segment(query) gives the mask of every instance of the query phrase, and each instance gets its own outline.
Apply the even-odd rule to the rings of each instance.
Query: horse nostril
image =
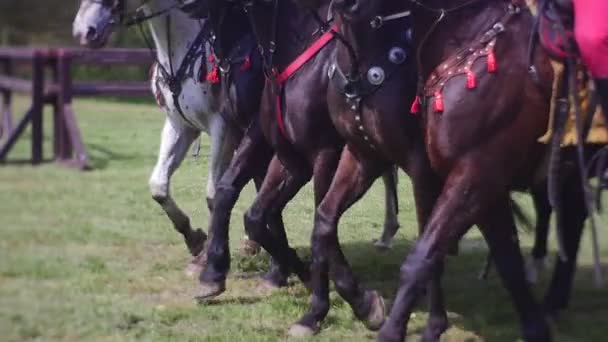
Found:
[[[86,35],[86,39],[89,40],[95,40],[97,37],[97,31],[95,27],[89,26],[87,29]]]

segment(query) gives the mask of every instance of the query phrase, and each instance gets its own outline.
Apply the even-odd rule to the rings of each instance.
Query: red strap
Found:
[[[276,81],[281,85],[288,79],[298,70],[311,59],[334,38],[333,31],[337,30],[337,25],[333,25],[331,29],[326,32],[310,46],[281,72],[277,77]],[[286,139],[287,135],[284,124],[281,105],[281,90],[276,95],[276,111],[277,121],[280,131]]]
[[[280,85],[288,79],[298,70],[311,59],[325,46],[331,41],[334,37],[333,31],[337,30],[337,25],[334,24],[331,29],[326,32],[310,46],[290,64],[285,68],[283,72],[276,78]]]

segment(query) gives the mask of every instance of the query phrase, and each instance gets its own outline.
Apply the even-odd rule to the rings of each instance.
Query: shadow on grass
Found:
[[[497,274],[496,269],[492,269],[487,280],[479,280],[478,276],[485,262],[487,255],[483,238],[468,238],[465,244],[474,248],[462,248],[458,256],[448,257],[442,283],[452,332],[457,335],[456,340],[467,340],[472,338],[490,341],[513,341],[521,338],[519,320],[509,296]],[[603,341],[608,329],[608,289],[595,289],[591,281],[593,270],[589,265],[579,266],[570,308],[562,314],[554,326],[554,332],[558,341],[582,340],[589,341]],[[400,265],[411,249],[412,243],[401,240],[389,251],[378,251],[370,241],[352,242],[342,244],[343,250],[355,273],[365,287],[378,290],[385,297],[389,311],[398,287]],[[258,275],[267,269],[267,257],[260,256],[246,262],[246,273],[254,272]],[[550,280],[553,266],[550,266],[541,277],[541,281],[533,289],[537,300],[541,301]],[[305,259],[310,259],[308,247],[298,247],[298,254]],[[412,327],[408,334],[420,334],[424,328],[424,324]],[[426,312],[426,298],[421,298],[417,310]],[[424,314],[423,321],[427,321]]]
[[[249,305],[258,303],[264,300],[264,298],[258,297],[252,297],[241,296],[237,297],[230,297],[226,298],[222,297],[207,299],[197,300],[197,304],[202,307],[209,306],[215,306],[231,304],[245,305]]]
[[[137,157],[136,155],[122,154],[111,150],[105,147],[95,144],[88,143],[86,146],[90,159],[90,163],[93,170],[101,170],[106,169],[111,161],[118,161],[131,160]]]

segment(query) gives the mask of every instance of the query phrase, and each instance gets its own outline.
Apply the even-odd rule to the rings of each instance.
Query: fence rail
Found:
[[[17,141],[23,134],[27,126],[31,123],[31,163],[35,165],[43,162],[43,107],[50,104],[53,108],[53,144],[54,160],[63,164],[81,169],[89,168],[89,160],[72,106],[72,97],[85,96],[142,96],[150,93],[148,82],[101,81],[73,82],[71,70],[73,64],[118,65],[149,65],[153,63],[153,57],[147,49],[114,49],[94,50],[70,48],[27,48],[5,47],[0,49],[0,113],[2,117],[0,124],[0,163],[5,163],[7,156]],[[13,120],[12,101],[13,92],[31,95],[31,106],[15,126]],[[15,64],[30,63],[32,72],[32,79],[23,79],[14,75]],[[52,76],[47,80],[47,73]]]

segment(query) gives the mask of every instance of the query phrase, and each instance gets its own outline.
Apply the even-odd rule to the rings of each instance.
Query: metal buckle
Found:
[[[372,29],[378,29],[383,26],[384,21],[382,17],[380,16],[376,16],[370,21],[370,25]]]

